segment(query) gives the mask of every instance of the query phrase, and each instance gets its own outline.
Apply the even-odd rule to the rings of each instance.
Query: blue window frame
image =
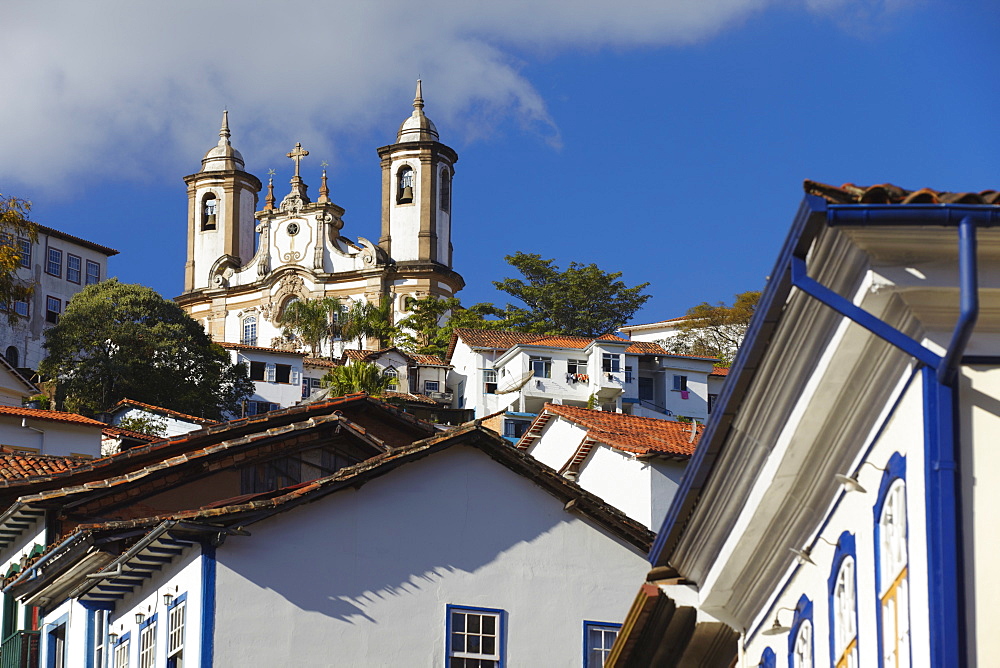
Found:
[[[157,652],[157,629],[158,614],[152,614],[141,623],[139,627],[139,668],[155,668]]]
[[[790,668],[800,668],[815,666],[813,614],[813,602],[803,594],[798,601],[794,611],[791,628],[788,639],[788,659]]]
[[[446,605],[446,647],[447,667],[452,668],[500,668],[504,665],[505,643],[505,610],[452,605]]]
[[[844,531],[838,539],[828,580],[831,666],[839,668],[858,665],[859,652],[858,647],[858,628],[856,540],[854,534]]]
[[[583,655],[585,668],[599,668],[603,667],[621,627],[621,624],[604,622],[584,621],[583,628],[584,653]]]
[[[113,662],[114,668],[129,668],[131,648],[130,641],[130,631],[120,636],[114,644]]]
[[[769,646],[763,650],[760,661],[759,659],[758,666],[761,668],[777,668],[777,658],[775,653]]]
[[[112,606],[110,603],[98,603],[81,600],[80,604],[87,610],[86,625],[86,659],[84,665],[88,668],[104,668],[111,665],[110,656],[109,623]]]
[[[911,657],[908,578],[908,519],[905,482],[906,458],[896,451],[890,458],[884,470],[876,501],[873,507],[874,531],[877,637],[878,641],[879,665],[886,668],[908,665]],[[891,620],[894,628],[886,628],[886,620]]]
[[[68,613],[61,616],[50,624],[46,625],[47,632],[45,636],[45,665],[48,668],[64,668],[67,663],[67,635]]]
[[[185,593],[174,598],[168,607],[167,650],[167,668],[177,668],[183,664],[185,640],[186,618],[186,606],[187,594]]]

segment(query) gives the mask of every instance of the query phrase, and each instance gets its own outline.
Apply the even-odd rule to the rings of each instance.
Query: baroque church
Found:
[[[407,298],[452,297],[465,285],[462,277],[452,269],[451,218],[451,186],[458,153],[440,142],[434,123],[424,114],[421,84],[418,79],[412,114],[402,122],[394,143],[378,148],[382,177],[381,235],[376,245],[362,236],[354,242],[342,235],[345,209],[330,200],[325,169],[314,201],[300,172],[301,161],[309,152],[298,143],[288,155],[296,165],[288,193],[278,202],[275,196],[272,171],[262,209],[257,210],[262,182],[246,171],[243,156],[231,145],[227,111],[224,115],[218,143],[205,154],[200,172],[185,177],[188,195],[188,238],[184,293],[175,300],[218,341],[288,349],[292,344],[284,340],[276,320],[290,301],[325,297],[377,303],[390,298],[396,322],[406,315]]]

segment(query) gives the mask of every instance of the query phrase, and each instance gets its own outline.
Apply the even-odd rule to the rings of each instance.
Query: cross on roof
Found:
[[[295,162],[295,173],[294,175],[297,179],[300,175],[299,173],[300,161],[302,158],[309,155],[309,152],[301,147],[301,143],[297,142],[294,149],[286,155]]]

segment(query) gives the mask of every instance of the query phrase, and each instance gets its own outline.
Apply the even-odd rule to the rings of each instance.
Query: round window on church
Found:
[[[293,236],[297,234],[299,230],[298,224],[293,222],[288,224],[287,228],[287,232],[289,236]]]

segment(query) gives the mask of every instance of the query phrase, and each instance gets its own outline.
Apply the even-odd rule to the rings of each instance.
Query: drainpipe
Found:
[[[22,418],[22,428],[28,429],[36,432],[41,434],[41,442],[39,450],[39,454],[46,454],[44,449],[45,441],[45,431],[28,425],[26,418]]]

